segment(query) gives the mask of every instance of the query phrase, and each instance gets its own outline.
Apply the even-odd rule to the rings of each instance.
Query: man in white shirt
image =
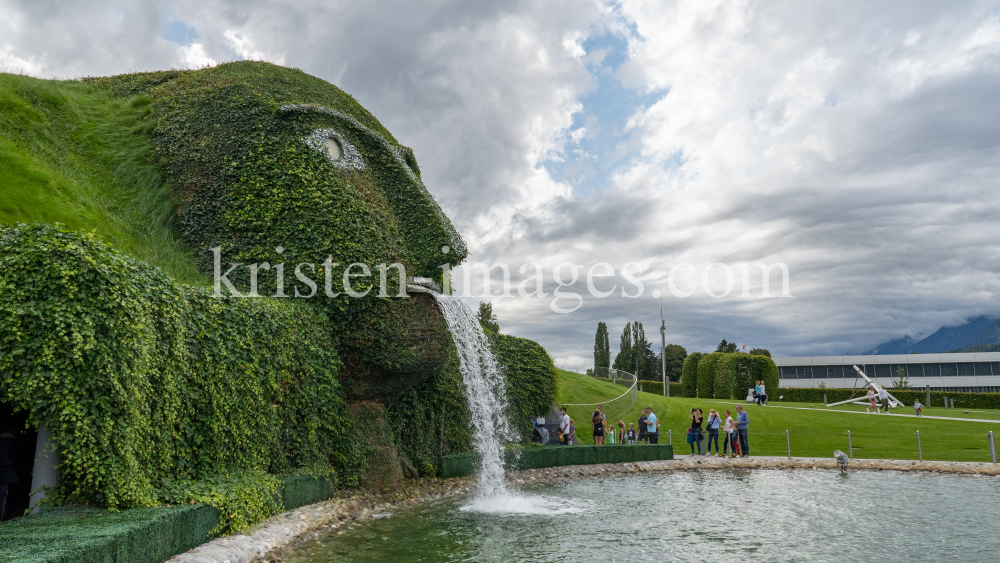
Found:
[[[878,394],[878,397],[882,407],[884,408],[884,414],[888,414],[889,410],[889,397],[888,393],[884,387],[880,387]]]
[[[569,440],[570,433],[570,418],[568,415],[565,406],[561,410],[562,414],[560,422],[560,429],[563,433],[566,438],[562,443],[562,445],[570,445],[570,438]]]

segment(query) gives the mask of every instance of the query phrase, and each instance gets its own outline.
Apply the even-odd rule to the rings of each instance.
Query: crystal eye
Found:
[[[339,141],[335,138],[331,137],[327,137],[325,140],[327,151],[330,157],[334,161],[339,161],[342,157],[342,149]]]

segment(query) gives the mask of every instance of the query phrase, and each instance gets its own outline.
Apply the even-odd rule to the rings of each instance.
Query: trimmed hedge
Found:
[[[808,403],[822,403],[825,394],[829,403],[839,402],[849,399],[852,393],[852,389],[792,388],[781,388],[776,392],[769,392],[769,401],[803,402]],[[931,404],[923,406],[944,407],[944,397],[955,400],[955,407],[982,409],[1000,409],[1000,393],[966,393],[931,391]],[[906,405],[910,407],[917,398],[923,404],[926,398],[926,390],[915,389],[911,390],[896,390],[889,389],[890,393]],[[861,387],[855,393],[855,398],[865,399],[865,393]],[[780,395],[785,398],[779,400]]]
[[[716,374],[715,376],[716,365],[723,355],[720,353],[711,353],[703,356],[698,363],[697,370],[697,397],[702,398],[712,398],[716,395],[714,393]]]
[[[36,514],[0,523],[0,561],[16,561],[23,563],[160,563],[210,540],[220,520],[220,511],[204,504],[134,509],[114,512],[99,508],[78,508],[66,507],[45,509]],[[286,479],[281,488],[284,509],[289,510],[333,497],[334,483],[328,480],[301,476]]]
[[[513,450],[506,450],[505,455],[505,465],[508,470],[538,469],[542,468],[607,463],[621,463],[642,461],[668,460],[673,459],[673,446],[666,444],[638,444],[636,445],[618,445],[544,446]],[[442,460],[441,475],[445,478],[463,477],[477,473],[479,465],[479,454],[474,452],[446,455]]]
[[[740,353],[719,354],[715,369],[715,377],[714,398],[721,399],[743,399],[745,391],[753,387],[756,381],[761,380],[765,381],[765,389],[777,390],[779,383],[779,377],[777,367],[771,358],[764,356],[752,355]]]
[[[695,397],[697,390],[697,371],[700,360],[704,354],[699,352],[694,352],[685,359],[682,369],[681,383],[683,392],[681,396],[688,397]]]
[[[638,380],[637,384],[641,387],[643,392],[645,392],[657,395],[663,395],[662,381]],[[684,397],[684,391],[683,384],[678,382],[669,382],[670,397]]]

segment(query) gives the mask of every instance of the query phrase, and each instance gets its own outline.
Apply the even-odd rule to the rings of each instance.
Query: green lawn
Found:
[[[58,223],[68,229],[90,231],[119,250],[159,267],[180,282],[206,285],[212,281],[197,272],[194,258],[175,234],[173,195],[156,163],[150,130],[153,124],[144,119],[149,109],[149,99],[140,96],[129,100],[118,99],[77,81],[55,81],[0,73],[0,225],[26,222]]]
[[[926,416],[940,416],[944,417],[1000,420],[1000,411],[969,409],[968,413],[962,408],[948,409],[940,407],[929,408],[924,406],[921,413]],[[778,406],[825,409],[860,412],[866,412],[866,406],[849,404],[833,407],[825,407],[820,403],[801,403],[772,400],[771,405]],[[912,415],[916,414],[911,405],[905,405],[890,411],[895,414]]]
[[[749,437],[752,455],[786,455],[785,430],[790,430],[792,456],[831,457],[836,448],[847,452],[847,431],[851,432],[855,458],[902,459],[917,459],[916,430],[920,432],[924,460],[990,461],[986,432],[1000,433],[1000,424],[896,417],[817,410],[781,408],[770,406],[743,405],[750,417]],[[676,454],[690,453],[684,437],[691,408],[702,408],[707,416],[709,408],[735,410],[735,402],[685,398],[669,398],[647,393],[639,393],[637,403],[626,411],[612,402],[605,410],[614,416],[613,421],[636,422],[642,407],[651,406],[661,422],[661,443],[667,442],[667,430],[672,430]],[[588,403],[605,401],[621,394],[623,387],[596,380],[585,375],[559,370],[557,381],[557,400],[561,403]],[[593,444],[589,420],[593,407],[569,407],[568,412],[578,426],[577,437],[582,444]],[[960,410],[926,409],[927,414],[987,418],[998,418],[996,413],[964,413]],[[910,415],[913,410],[906,407],[896,411]],[[779,403],[783,406],[808,406],[808,404]]]

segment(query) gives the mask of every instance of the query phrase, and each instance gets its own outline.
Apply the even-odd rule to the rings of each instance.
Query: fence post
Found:
[[[848,444],[849,454],[849,459],[853,459],[853,449],[851,443],[851,435],[850,431],[847,431]]]
[[[787,455],[788,459],[791,459],[789,430],[786,430],[786,439]]]
[[[918,451],[918,460],[922,462],[922,450],[921,446],[920,433],[918,429],[916,432]]]
[[[823,402],[824,406],[828,403],[827,398],[827,396],[824,392],[823,397],[824,397]]]
[[[944,408],[947,409],[948,407],[948,398],[946,397],[944,397]]]
[[[672,430],[668,429],[668,445],[671,445],[672,447]]]
[[[988,436],[989,446],[992,464],[997,464],[997,454],[994,434],[993,431],[989,431]]]
[[[930,385],[926,385],[926,399],[925,403],[929,406],[931,405]]]

